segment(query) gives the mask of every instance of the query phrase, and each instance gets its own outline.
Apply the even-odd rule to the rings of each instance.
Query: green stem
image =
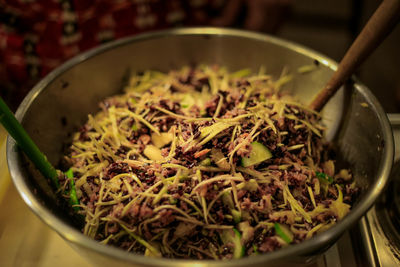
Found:
[[[69,189],[70,203],[71,205],[75,211],[79,211],[80,210],[78,206],[79,205],[79,201],[76,194],[76,190],[74,180],[73,172],[71,168],[66,172],[65,173],[69,181],[69,183],[70,191]]]
[[[46,178],[50,179],[55,187],[59,188],[58,176],[56,170],[49,162],[46,157],[39,149],[15,117],[2,98],[0,96],[0,121],[8,132],[15,140],[18,145],[24,152],[33,163],[36,167]]]

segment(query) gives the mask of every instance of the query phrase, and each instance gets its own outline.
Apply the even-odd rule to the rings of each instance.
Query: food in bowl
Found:
[[[280,88],[290,77],[284,75],[276,81],[261,69],[257,75],[246,69],[231,73],[219,66],[196,66],[171,71],[167,74],[154,71],[146,71],[132,76],[124,94],[110,97],[100,103],[101,111],[93,116],[89,114],[87,123],[74,136],[66,161],[70,168],[66,175],[59,175],[76,213],[84,217],[83,233],[105,244],[109,244],[132,252],[156,257],[208,259],[230,259],[268,252],[293,244],[299,243],[331,227],[349,212],[359,191],[349,169],[336,170],[331,144],[323,139],[324,128],[320,114],[297,102]]]

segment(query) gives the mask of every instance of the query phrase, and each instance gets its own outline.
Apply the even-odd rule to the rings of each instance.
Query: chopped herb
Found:
[[[322,182],[323,182],[327,183],[332,184],[334,180],[333,179],[333,178],[324,173],[320,172],[316,172],[316,175],[318,179]]]

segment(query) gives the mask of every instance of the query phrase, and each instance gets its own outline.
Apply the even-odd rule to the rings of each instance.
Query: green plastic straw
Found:
[[[8,132],[14,139],[18,145],[24,152],[33,163],[40,172],[47,178],[51,180],[54,186],[58,189],[59,187],[58,177],[56,169],[50,164],[45,155],[41,152],[37,146],[29,136],[22,126],[17,120],[14,115],[9,108],[2,98],[0,96],[0,121]]]

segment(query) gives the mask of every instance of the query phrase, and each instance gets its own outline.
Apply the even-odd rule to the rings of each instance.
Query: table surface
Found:
[[[91,265],[66,243],[63,239],[40,220],[28,207],[23,201],[11,181],[6,164],[5,153],[5,130],[0,126],[0,229],[0,266],[15,267],[35,266],[48,267],[79,266],[85,267]]]

